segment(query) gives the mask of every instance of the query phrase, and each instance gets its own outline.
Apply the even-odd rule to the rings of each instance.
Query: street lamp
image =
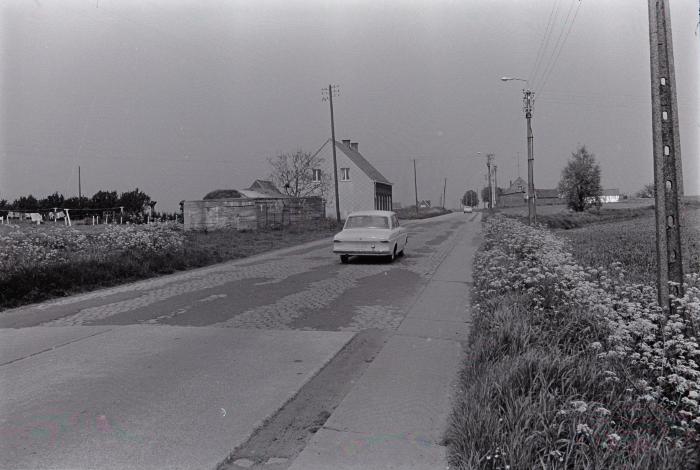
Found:
[[[525,114],[527,125],[527,142],[528,164],[528,217],[530,226],[536,224],[536,196],[534,186],[534,161],[533,138],[531,125],[532,109],[534,101],[534,93],[528,88],[523,89],[523,110]],[[528,86],[528,81],[523,78],[503,76],[500,80],[504,82],[511,81],[523,81]]]

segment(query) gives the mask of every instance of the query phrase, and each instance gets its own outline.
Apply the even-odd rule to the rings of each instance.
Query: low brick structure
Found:
[[[295,224],[311,223],[325,218],[325,200],[316,197],[307,198],[261,199],[233,198],[229,199],[215,199],[183,202],[183,218],[185,230],[214,230],[221,229],[254,230],[262,228],[272,228]]]

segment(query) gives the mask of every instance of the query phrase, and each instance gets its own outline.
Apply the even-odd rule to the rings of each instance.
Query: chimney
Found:
[[[342,142],[345,146],[349,148],[351,144],[351,140],[349,139],[343,139]]]
[[[355,151],[358,151],[358,142],[352,142],[350,145],[351,149]]]

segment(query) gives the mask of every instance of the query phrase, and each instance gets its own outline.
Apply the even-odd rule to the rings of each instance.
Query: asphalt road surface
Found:
[[[0,313],[0,467],[12,468],[214,468],[314,376],[361,331],[395,332],[435,271],[466,233],[475,238],[479,215],[459,213],[409,224],[409,239],[405,255],[390,263],[383,259],[354,258],[345,266],[331,251],[330,239],[265,255],[107,289]]]

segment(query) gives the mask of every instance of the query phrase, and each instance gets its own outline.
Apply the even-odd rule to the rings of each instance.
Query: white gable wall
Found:
[[[375,193],[374,182],[340,150],[336,149],[338,180],[338,187],[341,219],[345,219],[350,212],[360,210],[374,210],[374,199]],[[333,177],[333,155],[330,141],[324,147],[319,155],[324,159],[323,173],[330,176],[330,181],[326,209],[326,217],[335,218],[334,182]],[[341,181],[341,168],[350,168],[350,181]]]

